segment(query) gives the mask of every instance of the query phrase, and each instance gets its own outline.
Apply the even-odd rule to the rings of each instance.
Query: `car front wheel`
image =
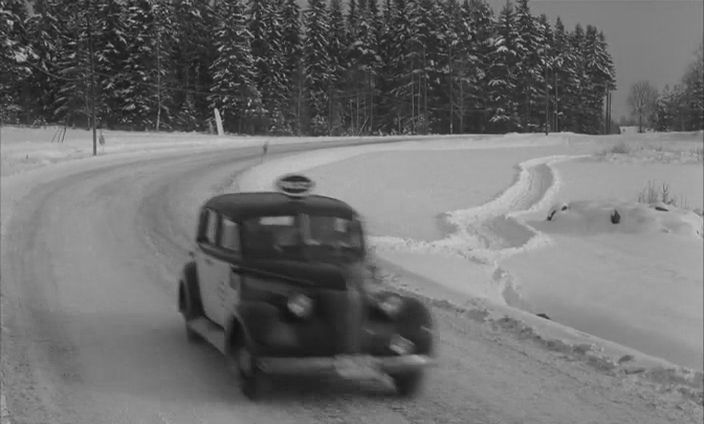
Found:
[[[240,382],[240,388],[243,394],[250,400],[257,400],[260,396],[263,388],[264,376],[256,363],[256,358],[247,347],[245,344],[234,347],[234,348],[227,357],[228,367],[231,371],[239,376]]]
[[[179,306],[185,322],[185,328],[187,340],[192,343],[198,343],[202,341],[202,337],[189,326],[189,321],[199,317],[198,316],[195,306],[191,298],[187,292],[183,283],[180,284],[179,301]]]
[[[414,370],[412,371],[408,371],[397,373],[391,375],[394,385],[399,395],[403,397],[412,397],[419,393],[422,387],[424,376],[424,372],[421,370]]]

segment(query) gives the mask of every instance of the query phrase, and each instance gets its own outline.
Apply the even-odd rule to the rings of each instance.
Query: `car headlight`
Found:
[[[299,318],[305,318],[311,315],[313,307],[313,300],[309,297],[303,294],[298,293],[293,295],[288,298],[287,303],[287,307],[290,312],[295,316]]]
[[[411,341],[397,334],[390,339],[389,345],[389,349],[398,355],[407,355],[412,353],[416,345]]]
[[[402,298],[399,296],[394,294],[390,294],[380,299],[378,304],[379,308],[389,317],[395,317],[399,312],[402,306],[403,302]]]

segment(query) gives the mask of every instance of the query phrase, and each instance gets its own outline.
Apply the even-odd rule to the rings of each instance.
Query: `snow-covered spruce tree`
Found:
[[[520,116],[521,127],[523,131],[530,132],[538,130],[540,125],[539,113],[541,109],[537,101],[544,87],[544,68],[546,44],[541,29],[536,20],[531,14],[528,4],[528,0],[517,0],[516,15],[516,28],[518,36],[515,42],[515,48],[517,56],[517,84],[518,90],[516,99]]]
[[[94,0],[95,6],[95,25],[94,40],[96,83],[99,110],[96,112],[99,120],[98,125],[104,128],[115,127],[120,121],[120,116],[117,112],[122,101],[117,89],[120,83],[120,73],[123,64],[127,59],[127,52],[126,47],[127,35],[123,18],[125,11],[123,3],[107,0]]]
[[[91,73],[88,37],[88,31],[94,29],[94,21],[90,16],[93,9],[87,4],[75,3],[68,5],[47,2],[47,7],[51,14],[55,17],[58,27],[57,41],[54,45],[57,50],[55,66],[58,84],[53,106],[53,111],[54,118],[61,122],[84,127],[90,127],[91,92]],[[96,98],[100,98],[96,93]]]
[[[688,91],[685,84],[680,83],[674,85],[672,89],[672,96],[671,107],[675,118],[673,124],[673,129],[677,131],[683,131],[689,126],[686,118],[690,110],[689,108]]]
[[[26,2],[18,0],[0,0],[0,123],[5,122],[18,123],[22,118],[22,87],[32,75],[34,71],[29,65],[35,54],[28,42],[28,34],[25,27],[25,22],[27,18]]]
[[[583,132],[594,134],[603,132],[603,110],[604,102],[607,91],[613,88],[614,84],[613,71],[609,55],[605,48],[605,43],[601,42],[601,37],[595,27],[588,25],[586,31],[583,51],[585,80],[586,89],[582,100],[586,107],[584,113],[584,120],[582,128]]]
[[[421,64],[420,83],[421,104],[420,102],[421,117],[419,129],[421,133],[436,132],[444,132],[443,128],[447,128],[446,119],[449,109],[443,100],[441,78],[442,72],[441,65],[446,44],[444,40],[444,29],[447,18],[444,14],[444,10],[435,0],[420,0],[417,10],[419,14],[416,20],[418,24],[418,34],[421,49],[419,58]]]
[[[418,2],[413,0],[406,1],[397,0],[395,4],[396,10],[392,20],[393,35],[391,43],[396,55],[392,59],[393,85],[392,94],[398,98],[395,104],[396,119],[399,126],[399,132],[416,134],[424,131],[426,127],[423,115],[423,94],[427,93],[424,89],[427,76],[424,65],[425,46],[421,34],[421,14]]]
[[[615,75],[615,67],[612,56],[609,52],[608,45],[602,31],[599,31],[597,44],[599,65],[600,70],[603,75],[604,83],[609,90],[613,90],[617,89]]]
[[[518,33],[518,38],[516,44],[516,49],[518,53],[518,60],[517,67],[518,73],[517,77],[520,90],[517,99],[522,130],[530,132],[538,130],[542,123],[539,115],[542,109],[537,100],[545,86],[544,77],[547,45],[543,37],[543,30],[536,18],[531,15],[527,0],[518,0],[516,10],[516,25]]]
[[[565,112],[563,131],[583,132],[587,106],[582,100],[585,96],[589,85],[585,71],[585,65],[584,54],[585,48],[584,41],[585,37],[583,27],[578,23],[568,37],[568,45],[571,52],[572,62],[572,79],[566,87],[562,110]]]
[[[543,41],[541,48],[541,63],[543,71],[543,86],[538,89],[538,95],[536,101],[535,118],[538,125],[541,130],[552,130],[552,113],[553,109],[551,93],[557,53],[554,48],[553,32],[546,14],[541,14],[537,22]]]
[[[517,111],[516,90],[518,84],[516,67],[518,62],[518,53],[516,49],[516,42],[518,35],[515,24],[515,13],[511,3],[507,2],[499,14],[497,25],[497,31],[491,55],[491,63],[489,69],[489,95],[492,107],[492,115],[490,119],[491,127],[494,131],[503,132],[514,131],[521,128]]]
[[[286,77],[284,69],[284,49],[282,45],[284,27],[283,26],[280,3],[262,0],[251,0],[249,4],[248,17],[248,25],[252,38],[251,47],[255,70],[255,82],[262,98],[263,113],[260,119],[258,132],[271,130],[277,133],[286,132],[285,123],[282,118],[285,101],[286,85]]]
[[[469,47],[468,65],[471,72],[467,80],[468,100],[467,108],[468,114],[467,118],[469,122],[461,126],[471,132],[485,133],[489,126],[489,121],[492,104],[490,97],[490,89],[489,84],[491,80],[490,69],[494,48],[496,29],[496,23],[492,8],[483,0],[470,0],[469,2],[465,1],[462,6],[462,13],[469,16],[470,25],[473,35]]]
[[[686,130],[698,130],[704,128],[704,46],[700,44],[694,59],[687,69],[682,79],[683,95],[683,110],[684,114],[683,121],[684,123],[683,128]]]
[[[336,135],[342,134],[348,125],[344,117],[344,109],[346,101],[344,95],[345,91],[346,73],[348,66],[347,54],[348,40],[347,30],[341,4],[341,0],[331,0],[329,13],[330,19],[329,25],[330,29],[327,46],[331,71],[328,92],[328,120],[331,134]]]
[[[373,123],[374,103],[377,75],[379,71],[381,59],[378,54],[377,23],[376,7],[370,7],[370,3],[363,1],[358,1],[356,10],[351,7],[348,22],[356,27],[349,27],[350,40],[347,51],[347,62],[349,66],[348,78],[349,86],[349,115],[351,119],[351,129],[354,134],[368,133]],[[353,10],[358,14],[354,17],[352,16]]]
[[[373,134],[379,133],[380,129],[379,108],[380,101],[382,94],[380,84],[380,77],[382,69],[383,61],[381,54],[381,41],[385,29],[379,7],[378,0],[368,0],[367,12],[364,16],[369,23],[372,33],[371,37],[373,49],[373,54],[370,67],[371,75],[369,79],[370,85],[368,88],[369,102],[369,132]]]
[[[704,54],[701,44],[695,55],[695,59],[688,67],[680,82],[671,88],[667,84],[658,97],[655,108],[654,127],[660,131],[685,131],[704,129]]]
[[[172,3],[176,43],[173,50],[174,76],[175,83],[172,91],[174,120],[174,127],[186,131],[202,130],[207,128],[208,119],[212,119],[212,113],[209,107],[207,93],[212,82],[212,78],[209,67],[214,60],[216,54],[213,29],[216,22],[214,11],[209,2],[190,0],[177,0]]]
[[[328,92],[332,70],[327,45],[329,33],[329,18],[327,8],[324,0],[308,0],[308,9],[304,11],[304,20],[305,36],[303,44],[303,57],[305,97],[305,114],[304,126],[311,135],[324,135],[328,129],[327,117],[328,107]]]
[[[354,56],[355,52],[355,45],[359,35],[360,11],[358,6],[359,0],[351,0],[348,4],[348,11],[345,17],[346,24],[345,33],[345,45],[344,56],[342,60],[344,70],[343,77],[344,81],[342,97],[343,107],[343,118],[345,129],[349,134],[358,134],[358,129],[359,113],[357,107],[359,103],[358,81],[360,72],[358,63]]]
[[[107,118],[113,118],[116,114],[111,113],[118,97],[115,93],[119,78],[118,70],[126,56],[125,47],[125,32],[122,26],[122,5],[106,0],[93,0],[68,4],[58,1],[44,1],[39,9],[40,13],[31,19],[29,24],[32,29],[32,39],[38,54],[36,67],[44,71],[39,81],[47,82],[50,92],[45,91],[43,99],[53,99],[53,112],[49,119],[71,124],[91,126],[90,117],[94,102],[97,120],[96,125],[100,126]]]
[[[174,45],[173,16],[166,0],[128,0],[126,4],[125,23],[127,55],[120,73],[117,95],[121,99],[119,112],[122,116],[121,126],[134,129],[158,129],[168,128],[170,124],[170,111],[173,80],[174,67],[170,62]]]
[[[300,14],[300,8],[295,0],[279,0],[282,2],[280,6],[283,31],[281,43],[283,54],[283,69],[285,80],[285,87],[284,98],[286,99],[283,116],[286,128],[289,128],[292,133],[300,134],[300,111],[302,107],[303,79],[303,75],[301,63],[302,48]]]
[[[356,36],[356,32],[358,27],[359,19],[359,13],[357,5],[361,0],[348,0],[348,12],[346,16],[346,24],[350,38],[352,39]]]
[[[173,87],[175,83],[174,73],[175,67],[170,61],[173,57],[173,52],[176,42],[173,21],[173,11],[170,6],[170,0],[152,0],[154,19],[150,34],[152,38],[154,47],[153,66],[151,73],[154,83],[154,91],[156,115],[154,130],[171,129],[171,111],[173,104]]]
[[[217,56],[211,67],[213,78],[209,99],[211,108],[218,108],[223,118],[223,124],[226,130],[230,131],[251,133],[254,129],[253,119],[261,112],[261,98],[255,83],[255,76],[254,59],[251,52],[251,34],[247,26],[243,6],[239,0],[224,2],[218,10],[218,21],[215,40],[217,52]]]
[[[665,85],[665,86],[659,95],[656,103],[655,122],[654,127],[656,131],[671,131],[674,126],[673,124],[675,120],[674,111],[673,93],[670,89],[669,85]]]
[[[444,123],[441,132],[462,133],[467,130],[467,125],[473,120],[468,118],[476,113],[477,105],[481,90],[480,86],[485,72],[481,69],[480,50],[486,47],[486,39],[480,41],[478,37],[479,26],[474,22],[475,12],[477,17],[482,16],[486,17],[490,15],[483,15],[485,11],[470,5],[469,1],[464,1],[461,6],[457,0],[449,0],[445,5],[445,25],[440,25],[444,32],[443,40],[445,45],[439,69],[443,76],[442,86],[446,100],[440,100],[440,104],[446,103],[449,107],[448,122]]]
[[[574,57],[574,51],[570,45],[569,36],[559,16],[556,21],[553,33],[553,50],[555,53],[553,67],[551,96],[553,100],[553,124],[552,126],[555,131],[566,131],[569,127],[566,117],[568,108],[570,91],[577,79],[577,73],[575,67],[576,61]]]
[[[387,133],[397,132],[399,129],[396,122],[395,105],[396,98],[392,93],[394,81],[394,64],[393,57],[399,53],[394,48],[394,38],[396,35],[392,23],[396,18],[396,12],[391,0],[384,0],[380,22],[380,27],[378,39],[379,43],[378,51],[381,59],[381,65],[377,79],[379,90],[379,96],[377,108],[377,112],[379,128],[382,132]]]
[[[457,0],[448,0],[444,5],[443,15],[447,18],[440,26],[443,33],[443,53],[441,57],[440,72],[442,79],[440,85],[443,98],[449,108],[445,125],[441,132],[455,133],[455,121],[459,114],[460,120],[464,109],[464,84],[463,77],[466,70],[464,63],[469,56],[467,48],[473,35],[470,30],[465,32],[465,28],[469,29],[469,22],[465,25],[466,16],[461,13],[460,5]]]

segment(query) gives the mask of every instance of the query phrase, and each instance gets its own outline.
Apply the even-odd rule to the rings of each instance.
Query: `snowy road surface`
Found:
[[[259,148],[197,152],[154,152],[137,159],[97,164],[87,161],[66,166],[54,166],[3,181],[2,292],[2,390],[7,406],[2,419],[17,423],[331,423],[637,423],[702,422],[701,407],[675,393],[660,392],[630,377],[595,368],[526,340],[520,334],[484,323],[480,317],[434,306],[439,336],[439,366],[432,370],[424,393],[414,400],[396,399],[390,387],[380,383],[301,380],[282,381],[261,403],[248,402],[237,390],[235,378],[226,372],[221,355],[212,347],[188,345],[176,304],[176,277],[187,253],[195,221],[195,211],[201,201],[230,184],[234,173],[258,162]],[[274,152],[283,152],[294,147],[278,147]]]

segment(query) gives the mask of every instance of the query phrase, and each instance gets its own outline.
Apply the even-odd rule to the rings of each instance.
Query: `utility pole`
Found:
[[[88,4],[89,12],[86,16],[87,24],[89,54],[90,74],[90,93],[91,121],[93,144],[93,156],[97,156],[97,141],[96,126],[95,95],[95,80],[94,57],[91,21],[93,17],[92,14],[92,2],[89,0]]]

